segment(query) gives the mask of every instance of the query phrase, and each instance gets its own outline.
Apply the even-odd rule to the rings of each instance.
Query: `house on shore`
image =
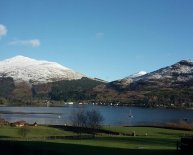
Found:
[[[38,126],[37,122],[36,122],[32,124],[34,125],[32,126]]]
[[[21,127],[28,125],[28,123],[27,122],[22,120],[23,121],[18,121],[10,124],[12,125],[10,126]]]

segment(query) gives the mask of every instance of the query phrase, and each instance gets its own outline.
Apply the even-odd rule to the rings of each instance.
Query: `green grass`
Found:
[[[15,146],[14,150],[14,154],[22,154],[43,155],[47,154],[50,155],[56,154],[65,155],[104,155],[102,154],[111,155],[156,155],[176,155],[176,151],[172,150],[162,149],[163,150],[141,149],[126,149],[114,147],[105,147],[84,145],[76,144],[72,144],[44,142],[44,143],[37,141],[39,142],[36,142],[32,141],[28,142],[19,141],[15,144],[10,144],[7,142],[3,144],[5,145],[13,148],[13,145]],[[10,149],[6,149],[6,155],[13,154],[13,151],[10,151]],[[1,155],[3,155],[2,152],[3,146],[1,149]]]
[[[127,133],[129,134],[134,132],[134,130],[137,136],[145,136],[147,132],[148,137],[152,137],[167,138],[179,138],[181,136],[192,134],[193,134],[193,132],[192,131],[178,130],[174,130],[161,128],[151,127],[127,127],[117,126],[113,126],[107,127],[109,126],[104,126],[104,129],[111,130],[109,131],[114,131],[122,133]]]
[[[35,150],[45,150],[57,153],[73,155],[78,154],[85,154],[83,155],[92,154],[92,155],[99,154],[114,154],[118,155],[119,154],[123,155],[130,154],[136,155],[140,154],[141,155],[146,154],[151,155],[158,154],[156,155],[162,154],[167,155],[176,153],[176,141],[180,139],[181,136],[193,134],[193,131],[188,131],[165,129],[160,128],[140,127],[135,127],[107,126],[103,128],[122,133],[131,133],[135,130],[136,136],[128,136],[118,135],[118,136],[103,134],[99,134],[93,139],[68,139],[46,140],[41,138],[48,136],[68,136],[77,135],[75,133],[54,128],[45,126],[29,127],[30,131],[28,135],[27,134],[28,139],[36,137],[40,137],[40,141],[33,141],[25,142],[26,138],[22,138],[18,133],[19,128],[15,127],[4,126],[6,127],[0,127],[0,140],[6,139],[7,140],[20,140],[16,143],[23,148],[31,150],[29,149],[33,148]],[[147,132],[147,136],[145,135]]]
[[[36,126],[38,127],[29,126],[28,129],[29,127],[29,132],[27,136],[29,138],[38,137],[55,136],[70,136],[75,134],[73,132],[65,131],[54,128],[53,128],[46,126]],[[2,126],[4,127],[0,127],[0,137],[6,137],[11,139],[14,138],[14,139],[17,138],[23,138],[18,134],[18,130],[21,128],[8,126]]]

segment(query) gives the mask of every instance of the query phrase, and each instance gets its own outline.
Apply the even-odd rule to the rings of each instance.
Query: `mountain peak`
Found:
[[[192,63],[193,61],[193,60],[189,59],[185,60],[181,60],[180,62],[188,62]]]
[[[62,80],[69,80],[80,79],[85,76],[70,69],[55,62],[43,61],[33,59],[20,55],[7,59],[3,61],[0,61],[0,76],[2,75],[6,75],[7,77],[11,77],[16,81],[25,81],[35,83],[44,83],[57,81]]]
[[[15,56],[9,59],[32,59],[30,58],[22,55],[18,55],[16,56]]]
[[[182,60],[176,64],[178,64],[188,66],[193,66],[193,60],[187,59],[189,60]]]
[[[17,59],[27,59],[25,58],[30,59],[30,58],[22,55],[18,55],[12,58]]]
[[[17,56],[3,60],[6,62],[23,62],[26,61],[24,62],[29,61],[36,61],[36,60],[25,56],[19,55],[17,55]]]
[[[144,74],[147,72],[142,71],[138,73],[131,75],[121,80],[125,83],[124,84],[124,85],[128,85],[132,83],[136,83],[135,84],[139,82],[146,83],[154,81],[153,83],[156,83],[157,81],[157,85],[162,84],[160,85],[165,85],[166,82],[169,85],[175,85],[175,83],[183,83],[189,81],[191,81],[193,78],[193,61],[191,60],[182,60],[170,66],[165,67],[149,73],[148,74]],[[118,81],[119,83],[120,81],[120,80]]]

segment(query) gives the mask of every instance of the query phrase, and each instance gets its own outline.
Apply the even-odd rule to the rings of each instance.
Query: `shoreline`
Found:
[[[18,104],[14,104],[0,105],[0,107],[60,107],[75,106],[88,106],[86,105],[93,106],[103,106],[118,107],[131,107],[144,108],[151,109],[149,108],[156,109],[170,109],[185,110],[192,110],[193,112],[193,107],[189,108],[183,107],[162,107],[164,106],[158,107],[159,106],[154,107],[150,107],[139,105],[126,105],[122,104],[118,105],[102,104],[97,104],[89,103],[83,104],[76,103],[72,104],[65,104],[61,105],[55,104],[47,106],[45,105],[32,105]]]

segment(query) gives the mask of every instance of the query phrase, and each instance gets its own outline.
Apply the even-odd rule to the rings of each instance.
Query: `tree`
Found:
[[[86,127],[87,118],[86,113],[84,110],[81,110],[77,111],[74,112],[74,110],[71,115],[71,120],[70,118],[72,125],[72,126],[81,127]]]
[[[92,109],[94,110],[91,110],[86,112],[87,120],[87,127],[89,127],[95,129],[100,128],[101,124],[101,122],[102,122],[104,118],[103,117],[99,111]]]
[[[96,132],[96,128],[97,129],[101,127],[101,124],[104,119],[100,112],[96,110],[92,109],[94,110],[81,110],[74,112],[72,112],[71,117],[71,122],[72,126],[77,127],[79,127],[79,129],[75,131],[79,133],[80,133],[84,131],[86,131],[82,129],[84,128],[88,130],[88,128],[93,130],[89,130],[94,136]]]

